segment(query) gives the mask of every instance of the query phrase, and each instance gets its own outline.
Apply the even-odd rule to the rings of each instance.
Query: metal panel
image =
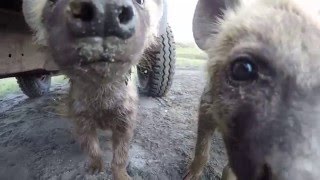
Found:
[[[54,62],[47,48],[42,46],[37,45],[32,42],[32,34],[27,26],[21,13],[6,11],[0,9],[0,76],[5,76],[11,74],[36,70],[44,70],[51,71],[58,70],[58,68]]]

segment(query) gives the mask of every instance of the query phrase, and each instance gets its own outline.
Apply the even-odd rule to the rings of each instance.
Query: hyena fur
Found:
[[[320,120],[320,53],[319,49],[320,31],[319,2],[311,0],[304,1],[290,0],[198,0],[193,21],[193,32],[196,43],[208,56],[207,71],[208,75],[207,82],[202,95],[199,109],[197,139],[194,158],[184,179],[200,179],[203,169],[209,159],[210,146],[213,133],[217,129],[221,132],[226,147],[229,163],[225,170],[224,179],[253,180],[315,180],[320,178]]]

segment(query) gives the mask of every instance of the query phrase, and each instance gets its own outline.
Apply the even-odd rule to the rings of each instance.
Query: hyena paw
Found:
[[[122,174],[117,176],[119,177],[115,178],[115,180],[132,180],[132,177],[131,177],[126,173]]]
[[[117,180],[132,180],[132,177],[130,177],[125,169],[119,171],[115,171],[113,172],[114,176],[114,179]]]
[[[200,174],[193,173],[193,172],[189,170],[183,178],[183,180],[200,180]]]
[[[99,173],[104,171],[104,167],[103,162],[102,160],[94,160],[96,161],[91,161],[87,169],[87,172],[90,174],[94,174]]]

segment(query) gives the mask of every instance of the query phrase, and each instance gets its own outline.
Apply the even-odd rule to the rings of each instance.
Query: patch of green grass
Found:
[[[20,89],[18,83],[17,85],[17,80],[14,78],[6,78],[4,79],[0,79],[0,97],[2,97],[6,95],[11,93],[15,93],[19,91]],[[68,81],[69,80],[64,77],[66,76],[60,75],[58,76],[54,76],[52,79],[52,85],[59,83],[63,83]]]
[[[202,66],[206,63],[207,57],[205,53],[198,48],[193,44],[185,44],[177,43],[176,46],[176,66],[179,68],[198,68]]]
[[[7,94],[12,93],[19,91],[19,87],[15,78],[6,78],[4,79],[0,79],[0,97],[1,97]]]
[[[204,60],[192,59],[180,57],[178,57],[176,61],[176,67],[181,68],[196,68],[203,67],[205,65],[206,61]]]
[[[65,83],[69,80],[68,79],[65,75],[60,75],[58,76],[54,76],[52,79],[52,84],[56,84]]]
[[[176,56],[179,58],[185,58],[199,60],[203,60],[207,59],[207,57],[205,53],[194,45],[188,44],[177,44],[176,47]]]

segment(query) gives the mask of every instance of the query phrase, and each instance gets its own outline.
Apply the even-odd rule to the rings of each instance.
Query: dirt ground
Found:
[[[81,150],[71,134],[72,123],[67,119],[63,118],[54,112],[53,107],[68,90],[68,84],[57,84],[52,87],[51,93],[47,96],[31,100],[22,94],[9,95],[0,101],[0,180],[21,180],[48,179],[52,180],[111,179],[110,164],[112,155],[110,137],[111,133],[100,132],[100,143],[104,152],[104,159],[106,166],[104,173],[89,175],[85,173],[86,156]],[[201,91],[204,84],[204,74],[198,69],[177,69],[172,88],[166,97],[160,98],[140,97],[139,121],[130,150],[130,161],[128,167],[128,173],[136,179],[159,179],[164,180],[168,179],[177,180],[181,179],[192,157],[195,143],[197,123],[196,119],[198,103]],[[215,180],[220,179],[222,169],[226,162],[225,150],[220,136],[217,132],[212,140],[214,144],[211,153],[211,160],[205,171],[203,179]]]

